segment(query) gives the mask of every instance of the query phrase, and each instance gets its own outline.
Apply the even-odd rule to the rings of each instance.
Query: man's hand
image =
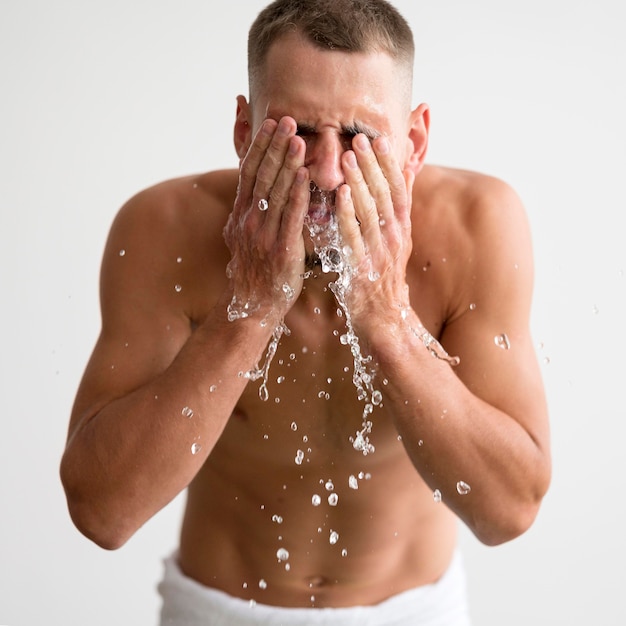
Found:
[[[278,322],[292,306],[302,289],[305,253],[303,235],[303,226],[309,203],[309,174],[304,165],[306,143],[296,133],[296,123],[291,117],[284,117],[278,122],[269,118],[262,123],[241,163],[239,183],[233,210],[224,231],[224,236],[232,256],[227,271],[232,284],[233,296],[229,310],[229,318],[245,317],[256,311],[265,318]]]
[[[353,150],[346,151],[341,159],[346,182],[337,192],[337,214],[343,242],[351,249],[350,262],[356,271],[349,296],[349,303],[354,322],[358,325],[367,319],[378,320],[390,315],[400,318],[400,311],[409,304],[406,280],[406,268],[412,247],[410,215],[414,174],[408,170],[402,171],[392,151],[388,139],[383,136],[377,138],[371,143],[365,135],[359,134],[353,139]]]

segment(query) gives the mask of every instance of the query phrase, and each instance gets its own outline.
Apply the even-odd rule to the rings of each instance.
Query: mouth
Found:
[[[307,221],[314,224],[326,224],[330,222],[334,213],[334,206],[330,206],[325,203],[315,203],[311,202],[307,214]]]
[[[320,189],[313,180],[310,184],[310,200],[309,209],[307,214],[307,218],[310,223],[317,224],[328,224],[332,219],[335,212],[335,205],[336,189],[328,191]]]

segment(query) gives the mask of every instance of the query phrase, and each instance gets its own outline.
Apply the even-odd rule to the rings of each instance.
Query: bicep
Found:
[[[465,281],[464,308],[463,313],[445,326],[441,340],[447,351],[460,357],[460,363],[455,369],[458,376],[472,393],[517,421],[537,443],[544,441],[547,436],[547,412],[543,385],[529,326],[529,321],[533,284],[533,267],[530,235],[523,207],[513,198],[506,207],[504,217],[501,211],[486,211],[477,227],[474,259],[471,280]]]
[[[102,324],[101,331],[80,383],[71,416],[69,435],[82,423],[92,417],[113,400],[123,397],[154,379],[168,367],[190,334],[189,319],[175,297],[176,293],[173,278],[166,275],[154,250],[159,250],[159,244],[142,229],[137,216],[123,216],[117,218],[111,230],[103,256],[100,280],[100,293]]]

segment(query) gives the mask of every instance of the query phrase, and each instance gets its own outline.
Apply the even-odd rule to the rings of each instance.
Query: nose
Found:
[[[311,180],[315,182],[318,188],[325,191],[332,191],[345,182],[341,164],[341,156],[346,149],[339,136],[329,133],[320,133],[315,136],[307,139],[307,144],[305,164],[309,169]]]

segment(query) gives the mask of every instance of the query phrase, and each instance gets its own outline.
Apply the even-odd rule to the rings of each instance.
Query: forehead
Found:
[[[295,33],[280,38],[270,47],[263,71],[258,78],[255,90],[255,107],[262,114],[270,114],[275,111],[280,115],[289,114],[304,121],[315,122],[337,118],[344,122],[351,118],[369,118],[369,122],[391,120],[408,113],[409,105],[401,81],[403,73],[397,62],[385,52],[359,53],[325,49],[315,46]]]

